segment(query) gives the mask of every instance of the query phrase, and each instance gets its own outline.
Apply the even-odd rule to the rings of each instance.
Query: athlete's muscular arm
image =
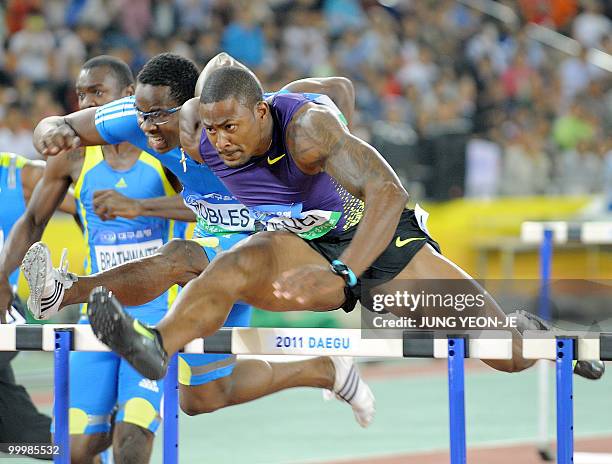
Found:
[[[181,194],[169,196],[141,199],[128,198],[115,190],[109,189],[94,192],[93,200],[95,213],[104,220],[109,220],[121,217],[132,219],[139,216],[159,217],[179,220],[187,222],[195,222],[195,214],[184,205]]]
[[[96,108],[88,108],[63,117],[57,116],[48,117],[40,121],[34,131],[33,141],[37,150],[45,156],[53,156],[67,152],[81,146],[104,145],[107,143],[101,136],[97,130],[95,124],[95,118]]]
[[[72,181],[72,174],[75,164],[82,163],[82,155],[79,150],[64,154],[54,158],[50,158],[44,170],[43,176],[32,192],[26,211],[13,227],[0,254],[0,314],[9,308],[12,300],[12,294],[8,281],[8,277],[19,265],[29,247],[41,238],[44,230],[49,220],[64,198]]]
[[[368,144],[350,134],[337,118],[329,109],[319,105],[312,105],[297,114],[287,128],[287,139],[288,147],[298,167],[307,174],[315,174],[324,171],[331,175],[348,191],[365,202],[365,213],[358,226],[355,236],[340,258],[346,264],[359,276],[368,268],[390,243],[409,196],[394,172],[379,153]]]
[[[294,81],[284,86],[281,90],[297,93],[302,93],[307,92],[327,95],[338,107],[348,122],[349,129],[351,129],[353,119],[355,103],[355,92],[353,84],[349,79],[342,77],[329,77],[327,78],[307,78]]]

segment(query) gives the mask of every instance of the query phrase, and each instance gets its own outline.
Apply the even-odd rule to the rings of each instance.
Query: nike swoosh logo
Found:
[[[151,340],[155,340],[155,336],[149,331],[139,323],[139,321],[135,319],[133,322],[133,327],[136,332],[142,335]]]
[[[277,162],[285,156],[287,154],[282,154],[282,155],[276,158],[272,159],[271,160],[268,156],[268,164],[271,165],[275,164]]]
[[[398,236],[396,239],[395,244],[398,248],[402,247],[411,242],[419,240],[426,240],[426,238],[422,237],[410,238],[403,240]]]

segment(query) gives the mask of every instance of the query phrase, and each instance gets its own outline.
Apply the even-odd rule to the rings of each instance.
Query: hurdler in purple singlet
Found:
[[[311,175],[305,174],[296,166],[287,148],[285,137],[286,129],[294,114],[306,103],[323,104],[332,108],[343,121],[344,118],[336,106],[327,96],[316,94],[279,93],[273,95],[268,101],[274,121],[272,144],[264,156],[254,157],[246,164],[237,168],[231,168],[225,165],[203,131],[200,143],[200,152],[204,161],[237,199],[249,209],[251,215],[268,230],[286,230],[297,234],[307,240],[318,238],[326,234],[336,235],[357,224],[363,215],[364,203],[349,193],[334,179],[326,173]]]

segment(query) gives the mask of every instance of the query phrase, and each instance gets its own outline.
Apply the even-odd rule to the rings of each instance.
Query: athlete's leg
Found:
[[[146,379],[136,372],[126,361],[122,360],[119,368],[118,389],[118,411],[116,416],[113,437],[113,453],[115,462],[122,463],[122,462],[138,464],[149,462],[151,455],[155,433],[161,422],[160,410],[163,391],[163,381],[157,381]]]
[[[93,464],[97,462],[96,457],[97,455],[107,449],[111,444],[112,437],[107,433],[103,434],[99,433],[88,435],[83,434],[77,435],[71,435],[70,450],[72,464]]]
[[[344,386],[351,369],[340,366],[337,372],[331,358],[315,358],[299,362],[282,363],[278,362],[271,363],[253,359],[236,361],[236,355],[210,354],[184,354],[179,357],[179,373],[181,408],[188,414],[192,415],[212,412],[218,409],[247,402],[287,388],[298,387],[313,387],[333,389],[335,385]],[[353,406],[357,420],[363,426],[367,426],[372,418],[373,410],[373,398],[368,388],[364,387],[358,390],[362,397],[358,405]],[[250,325],[251,307],[243,303],[238,303],[233,306],[224,327],[242,327]],[[248,237],[244,234],[233,234],[219,238],[219,247],[203,247],[209,259],[213,263],[220,248],[228,250]],[[356,392],[359,383],[352,378]]]
[[[47,318],[61,307],[71,304],[86,302],[91,290],[98,286],[104,286],[112,290],[123,304],[133,306],[144,304],[159,296],[174,284],[184,285],[188,281],[200,274],[208,263],[207,257],[199,244],[190,240],[175,239],[164,245],[153,255],[142,259],[129,262],[106,271],[88,276],[81,276],[68,287],[66,280],[57,270],[53,269],[48,248],[42,243],[34,244],[24,258],[22,269],[30,287],[30,294],[38,296],[29,300],[29,306],[36,318]]]
[[[272,284],[281,273],[293,268],[310,265],[328,265],[327,261],[300,238],[293,234],[284,232],[261,232],[242,242],[231,250],[221,253],[200,276],[188,283],[177,298],[171,310],[156,327],[162,338],[164,349],[171,356],[193,339],[211,335],[221,328],[233,304],[239,300],[260,308],[273,311],[312,310],[326,311],[340,307],[345,299],[343,289],[333,294],[312,293],[303,303],[299,304],[274,297]]]
[[[311,387],[332,389],[334,385],[334,365],[329,357],[319,357],[302,361],[292,362],[270,362],[262,360],[250,359],[237,361],[231,374],[201,385],[180,385],[180,397],[181,409],[189,415],[193,415],[212,412],[222,408],[247,402],[286,389],[296,387]]]
[[[400,286],[417,285],[420,279],[441,280],[442,286],[445,279],[453,279],[451,286],[457,288],[457,283],[460,282],[461,292],[469,293],[484,297],[484,305],[479,308],[479,316],[491,317],[502,321],[506,316],[497,303],[485,290],[464,271],[455,264],[437,252],[431,246],[427,245],[419,250],[402,272],[393,281],[402,280]],[[525,369],[533,365],[536,361],[523,358],[522,353],[522,334],[524,330],[549,330],[551,326],[537,317],[523,311],[518,311],[510,314],[517,318],[518,328],[507,327],[502,330],[511,331],[513,342],[513,358],[509,360],[482,360],[487,364],[495,369],[507,372],[517,372]],[[580,361],[575,365],[574,373],[583,377],[594,380],[599,379],[605,371],[605,365],[600,361]]]
[[[161,405],[164,388],[162,380],[157,381],[146,379],[131,367],[125,360],[121,360],[118,373],[118,390],[117,401],[118,409],[115,419],[115,427],[113,435],[113,451],[115,462],[121,463],[147,464],[150,460],[155,434],[161,422]],[[153,323],[159,321],[165,312],[165,308],[137,307],[139,308],[128,308],[131,313],[139,314],[144,323]]]
[[[179,357],[180,400],[183,411],[190,415],[209,413],[222,408],[247,402],[288,388],[299,387],[325,388],[335,392],[337,398],[350,404],[357,422],[363,427],[367,427],[372,420],[375,412],[374,394],[361,378],[351,358],[321,357],[295,362],[271,362],[255,359],[236,360],[234,355],[185,354]]]
[[[167,358],[194,338],[211,335],[225,323],[233,303],[239,301],[276,311],[303,310],[311,309],[328,310],[341,306],[345,299],[343,288],[332,294],[313,293],[298,306],[274,297],[272,284],[282,272],[301,266],[315,265],[326,266],[328,262],[300,238],[289,232],[257,233],[229,251],[221,253],[200,276],[189,283],[179,295],[171,310],[158,325],[159,330],[150,331],[126,314],[111,293],[104,289],[94,290],[89,301],[90,322],[97,336],[125,358],[142,373],[150,378],[162,378],[165,372]],[[290,386],[330,386],[331,382],[322,379],[329,375],[323,359],[291,366],[274,366],[256,363],[245,364],[238,369],[236,378],[212,387],[202,387],[202,394],[216,391],[217,397],[207,405],[199,404],[195,409],[206,410],[248,401]],[[360,379],[353,365],[340,358],[333,358],[334,376],[333,389],[337,395],[351,404],[358,422],[364,427],[368,424],[374,413],[373,395]],[[258,368],[261,372],[254,377],[253,370]],[[255,383],[249,388],[246,381]]]
[[[133,424],[122,422],[115,425],[113,437],[113,455],[115,463],[145,464],[149,463],[153,446],[154,434],[148,430]]]
[[[81,277],[65,294],[63,304],[72,304],[87,301],[90,292],[97,286],[103,286],[113,291],[116,296],[125,306],[137,306],[147,303],[163,293],[174,284],[183,285],[201,273],[209,262],[198,243],[188,240],[175,239],[164,245],[155,254],[143,259],[132,261],[100,273]],[[137,287],[139,291],[133,291]]]
[[[424,245],[416,254],[400,274],[392,281],[391,285],[401,279],[402,288],[408,285],[414,284],[415,289],[419,287],[418,280],[428,279],[427,287],[435,281],[440,281],[443,289],[443,280],[453,280],[451,287],[461,287],[462,292],[484,296],[484,304],[479,315],[495,317],[499,319],[507,317],[497,303],[477,282],[458,266],[433,249],[430,245]],[[504,328],[512,333],[513,341],[513,360],[483,360],[486,364],[498,370],[509,372],[520,371],[534,364],[535,360],[527,360],[522,357],[522,336],[516,328]]]
[[[111,414],[116,401],[117,375],[120,358],[113,353],[103,353],[71,352],[70,357],[70,411],[71,462],[79,464],[88,464],[95,462],[94,457],[111,445]],[[90,393],[95,390],[95,394]]]
[[[254,235],[229,251],[221,253],[200,276],[188,283],[177,298],[171,309],[152,332],[144,328],[123,311],[119,302],[107,289],[101,288],[92,292],[88,309],[93,330],[102,341],[124,357],[144,375],[150,378],[160,378],[164,375],[168,356],[175,353],[193,339],[213,334],[223,326],[234,303],[240,301],[273,311],[308,310],[328,310],[340,307],[345,300],[344,289],[324,294],[313,292],[299,304],[275,297],[272,285],[281,273],[296,267],[312,265],[327,266],[327,261],[300,238],[292,234],[283,232],[262,232]]]

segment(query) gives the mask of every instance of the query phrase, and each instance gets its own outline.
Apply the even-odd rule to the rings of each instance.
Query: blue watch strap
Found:
[[[356,287],[358,280],[354,272],[345,264],[341,260],[336,259],[331,262],[331,270],[336,274],[342,277],[345,281],[346,285],[350,288]]]

